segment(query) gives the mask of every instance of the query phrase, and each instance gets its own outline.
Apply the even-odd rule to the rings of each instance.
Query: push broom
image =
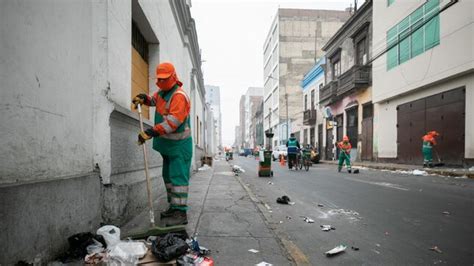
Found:
[[[144,160],[144,168],[145,172],[147,193],[149,212],[150,228],[142,231],[130,233],[127,237],[134,239],[141,239],[146,238],[150,236],[155,236],[165,234],[170,232],[174,232],[185,231],[185,226],[181,225],[166,227],[155,226],[155,220],[153,204],[153,200],[151,192],[151,179],[149,175],[147,150],[144,142],[142,145]],[[141,104],[137,104],[134,108],[138,109],[140,128],[142,132],[144,131]]]

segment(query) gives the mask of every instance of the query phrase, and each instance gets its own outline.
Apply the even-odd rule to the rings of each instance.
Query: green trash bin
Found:
[[[273,172],[271,169],[271,162],[272,151],[260,151],[263,152],[263,162],[260,158],[259,163],[258,176],[261,177],[271,177],[273,176]]]

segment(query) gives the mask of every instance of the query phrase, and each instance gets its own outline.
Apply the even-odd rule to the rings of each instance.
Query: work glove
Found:
[[[137,95],[133,98],[132,102],[135,107],[135,109],[138,104],[143,105],[147,99],[147,95],[142,93]]]
[[[141,145],[145,143],[148,140],[159,135],[158,133],[151,128],[150,128],[143,131],[138,134],[138,141],[139,145]]]

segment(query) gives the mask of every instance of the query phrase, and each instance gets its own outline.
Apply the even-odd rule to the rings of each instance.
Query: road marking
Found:
[[[370,184],[384,187],[396,189],[398,190],[409,191],[409,189],[407,188],[405,188],[397,184],[390,183],[386,182],[375,182],[363,180],[357,179],[358,178],[345,177],[346,180],[350,180],[368,184]]]

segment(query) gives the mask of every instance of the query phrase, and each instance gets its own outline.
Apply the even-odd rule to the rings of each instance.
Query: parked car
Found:
[[[273,149],[272,156],[273,161],[279,160],[280,155],[283,155],[286,159],[287,155],[287,149],[286,145],[279,145],[281,146],[277,146]]]

